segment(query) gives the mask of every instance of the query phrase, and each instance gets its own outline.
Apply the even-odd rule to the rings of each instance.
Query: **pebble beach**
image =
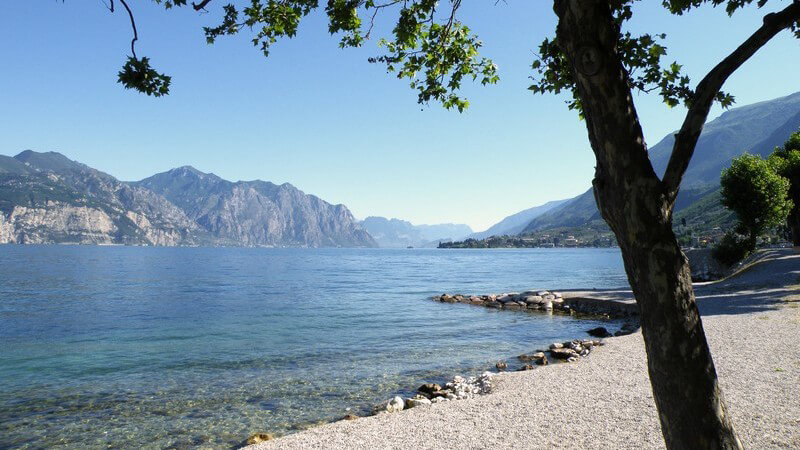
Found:
[[[609,338],[589,356],[568,364],[554,364],[526,371],[501,373],[491,377],[492,392],[463,400],[423,405],[397,412],[335,422],[248,447],[252,449],[297,448],[337,448],[360,449],[387,448],[581,448],[658,449],[664,446],[648,378],[643,340],[640,331],[628,335]],[[740,438],[747,448],[772,449],[800,448],[800,396],[796,393],[800,382],[800,348],[795,344],[800,336],[800,256],[791,250],[771,250],[762,253],[755,264],[720,282],[696,284],[696,292],[704,326],[725,398]],[[594,292],[593,297],[632,301],[625,294]]]

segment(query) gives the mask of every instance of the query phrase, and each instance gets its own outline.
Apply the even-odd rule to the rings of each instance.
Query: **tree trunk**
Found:
[[[648,361],[649,375],[666,445],[671,449],[725,449],[742,448],[726,410],[694,297],[688,263],[679,246],[672,230],[672,204],[661,181],[652,168],[627,82],[628,76],[615,49],[619,33],[606,0],[555,0],[555,11],[559,18],[556,41],[574,68],[574,79],[597,164],[593,185],[598,208],[616,236],[621,250],[627,275],[638,305]]]
[[[754,251],[756,247],[758,235],[760,233],[756,230],[756,226],[752,226],[749,231],[747,241],[747,247],[750,252]]]
[[[791,233],[792,242],[795,247],[800,246],[800,208],[796,203],[790,213],[787,220]],[[798,200],[793,200],[796,202]]]

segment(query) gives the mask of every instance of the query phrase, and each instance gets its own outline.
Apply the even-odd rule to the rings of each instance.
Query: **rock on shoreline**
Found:
[[[445,303],[461,303],[490,308],[517,311],[538,311],[599,316],[614,318],[632,317],[638,315],[636,308],[631,305],[614,301],[600,301],[581,297],[565,298],[560,292],[543,290],[532,290],[519,293],[507,293],[480,295],[450,294],[446,293],[432,297],[434,301]]]
[[[427,383],[420,386],[417,390],[417,394],[412,397],[404,399],[400,396],[395,396],[385,404],[378,406],[375,411],[376,414],[387,413],[394,413],[420,406],[427,406],[436,403],[472,398],[476,396],[490,393],[492,389],[492,381],[493,373],[485,372],[479,376],[465,378],[461,376],[456,376],[443,387],[435,383]]]

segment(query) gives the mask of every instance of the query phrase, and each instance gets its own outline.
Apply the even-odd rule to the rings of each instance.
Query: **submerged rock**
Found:
[[[495,366],[498,370],[503,370],[507,369],[507,363],[501,361],[496,363]]]
[[[344,416],[341,420],[355,420],[359,418],[360,417],[356,415],[351,413],[349,413]]]
[[[268,433],[255,433],[248,438],[246,442],[248,445],[252,445],[268,441],[274,439],[273,435]]]

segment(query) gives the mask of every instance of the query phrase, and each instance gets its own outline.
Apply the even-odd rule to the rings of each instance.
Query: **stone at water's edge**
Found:
[[[604,327],[598,327],[588,330],[587,332],[590,336],[603,338],[612,336],[612,334]]]
[[[538,304],[542,303],[542,297],[537,295],[529,295],[531,296],[526,296],[524,299],[525,303],[530,304]]]
[[[404,410],[405,402],[401,396],[396,396],[386,404],[386,411],[391,413],[394,412],[398,412]]]
[[[246,442],[248,445],[252,445],[272,440],[273,436],[268,433],[255,433],[248,438]]]
[[[565,360],[569,360],[571,358],[579,356],[579,354],[575,350],[568,348],[554,348],[550,350],[550,355],[557,359]]]
[[[421,395],[419,395],[412,398],[406,399],[405,406],[408,409],[419,406],[426,406],[432,404],[431,400]]]
[[[427,383],[420,386],[417,390],[420,393],[426,396],[430,397],[436,392],[441,391],[441,385],[434,383]]]

